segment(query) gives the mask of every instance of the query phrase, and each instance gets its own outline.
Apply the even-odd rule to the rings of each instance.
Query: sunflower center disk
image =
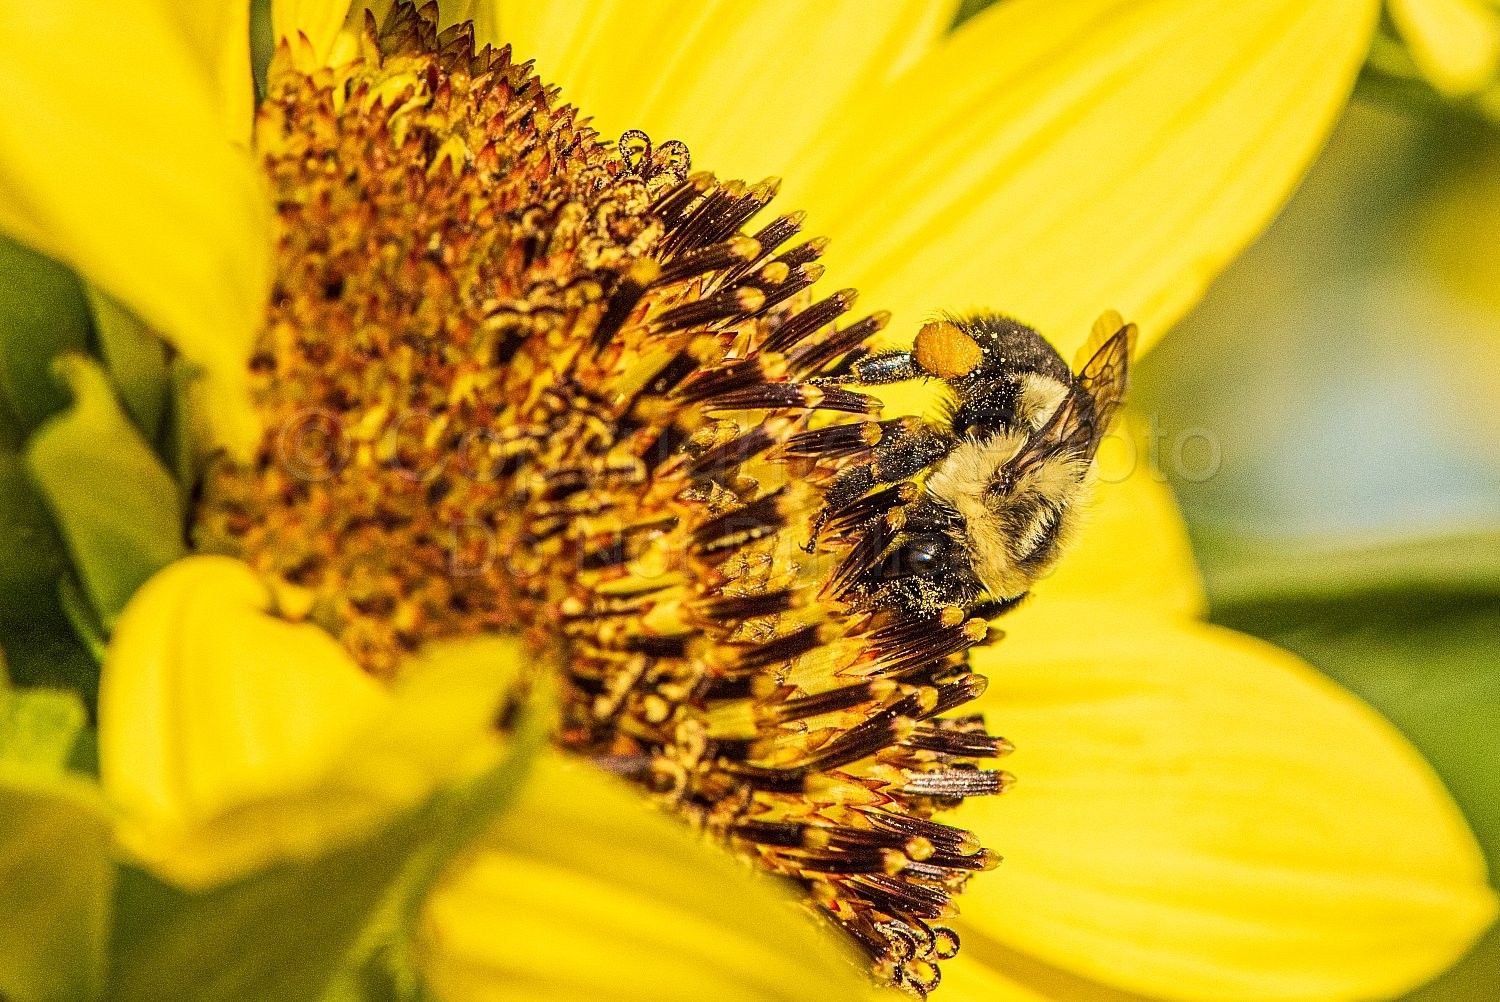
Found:
[[[804,552],[830,479],[868,456],[883,432],[870,397],[808,383],[882,329],[883,313],[836,326],[855,298],[851,289],[815,299],[822,240],[797,240],[802,214],[760,217],[776,188],[688,173],[687,150],[634,134],[605,144],[505,49],[475,51],[469,25],[437,33],[435,9],[398,4],[381,30],[368,23],[357,60],[302,74],[278,54],[255,134],[280,219],[276,285],[252,368],[267,433],[253,464],[218,463],[195,515],[197,548],[240,556],[281,587],[283,612],[318,622],[378,676],[428,639],[520,630],[566,680],[562,742],[632,778],[734,848],[791,879],[868,950],[880,976],[925,995],[958,939],[940,924],[968,877],[998,861],[969,834],[933,819],[968,796],[1001,792],[1009,777],[978,764],[1009,749],[977,716],[947,716],[984,690],[984,678],[967,671],[967,651],[988,636],[982,620],[850,611],[839,584],[879,555],[881,533],[900,519],[900,491],[828,526],[813,553]]]

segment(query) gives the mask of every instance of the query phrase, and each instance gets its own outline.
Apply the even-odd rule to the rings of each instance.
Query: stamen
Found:
[[[814,459],[839,460],[866,455],[882,438],[880,422],[867,421],[854,423],[834,425],[795,435],[788,439],[783,451],[787,456]]]
[[[891,316],[888,311],[880,311],[823,338],[806,340],[792,351],[788,358],[790,371],[797,375],[812,374],[864,344],[885,328]]]
[[[764,351],[784,353],[796,346],[810,335],[828,325],[850,308],[857,298],[857,290],[845,289],[797,314],[783,323],[767,340],[763,347]]]

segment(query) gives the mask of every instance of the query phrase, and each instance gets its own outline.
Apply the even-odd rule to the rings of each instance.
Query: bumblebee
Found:
[[[868,386],[932,378],[945,382],[949,397],[938,420],[904,419],[884,423],[868,462],[843,470],[831,483],[809,547],[825,527],[861,528],[862,533],[830,587],[854,607],[930,615],[955,606],[974,616],[992,617],[1013,608],[1054,567],[1075,536],[1092,489],[1091,469],[1096,450],[1124,398],[1137,328],[1112,311],[1098,318],[1075,372],[1035,330],[1009,318],[989,313],[940,319],[922,326],[910,351],[894,350],[865,355],[820,382]]]

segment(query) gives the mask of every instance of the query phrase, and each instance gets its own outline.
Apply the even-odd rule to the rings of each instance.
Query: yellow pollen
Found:
[[[951,321],[927,323],[919,331],[913,344],[913,357],[923,370],[939,378],[947,380],[966,376],[979,366],[983,358],[983,352],[978,343]]]

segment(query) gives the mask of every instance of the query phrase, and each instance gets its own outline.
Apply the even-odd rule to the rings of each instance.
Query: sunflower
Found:
[[[861,990],[838,945],[788,920],[775,893],[700,850],[605,779],[530,746],[546,728],[546,694],[565,676],[561,739],[682,807],[709,833],[806,886],[808,901],[854,932],[884,977],[925,993],[961,939],[941,990],[954,998],[1354,999],[1399,993],[1449,964],[1494,914],[1478,849],[1439,781],[1390,726],[1290,656],[1202,622],[1204,599],[1170,495],[1150,477],[1133,433],[1107,443],[1094,523],[1077,551],[995,635],[961,620],[914,637],[791,611],[800,569],[767,543],[805,534],[826,464],[871,444],[862,419],[807,426],[786,411],[874,412],[866,396],[787,381],[940,308],[996,304],[1076,348],[1102,308],[1119,308],[1157,337],[1271,216],[1322,142],[1364,58],[1376,15],[1373,3],[1001,2],[953,30],[943,6],[501,5],[474,10],[274,3],[277,51],[253,116],[245,6],[178,12],[140,0],[103,15],[73,3],[19,12],[1,39],[3,229],[88,281],[95,339],[25,346],[68,383],[72,409],[25,426],[24,462],[72,558],[61,592],[75,630],[101,652],[101,791],[59,769],[82,722],[50,693],[17,693],[4,749],[20,748],[12,797],[72,840],[24,858],[47,873],[79,873],[114,838],[133,861],[116,898],[156,917],[121,925],[94,961],[130,994],[148,996],[164,974],[226,985],[249,970],[356,986],[376,970],[448,997],[818,997]],[[930,685],[870,681],[853,705],[808,686],[757,686],[758,670],[899,650]],[[321,920],[305,939],[285,935],[226,973],[196,936],[221,914],[278,918],[266,901]],[[521,405],[557,418],[541,432],[506,423],[474,455],[499,464],[458,484],[434,467],[432,450]],[[727,716],[675,731],[672,665],[714,664]],[[563,527],[581,539],[627,494],[641,522],[603,530],[576,560],[600,582],[583,605],[547,543]],[[630,580],[655,558],[655,588],[739,581],[711,601],[632,606]],[[934,717],[960,705],[1006,728],[1022,783],[1005,797],[949,802],[1009,785],[981,762],[1010,748],[971,718]],[[805,459],[805,477],[748,505],[767,449]],[[581,338],[608,377],[542,378]],[[345,471],[379,468],[421,504],[390,506]],[[522,524],[484,522],[495,481],[526,497]],[[771,822],[721,810],[746,784],[781,802]],[[629,422],[599,422],[599,388],[629,385]],[[670,353],[628,339],[648,314],[656,331],[688,331]],[[883,758],[852,780],[838,771],[876,730]],[[592,124],[499,48],[495,25]],[[823,820],[872,815],[902,837],[837,843],[876,830]],[[762,714],[823,724],[761,742]],[[887,310],[837,328],[855,289]],[[652,495],[651,456],[693,485]],[[823,261],[824,240],[788,244],[808,220],[839,240]],[[419,347],[435,336],[463,341],[466,362]],[[595,481],[569,483],[581,450],[599,459]],[[810,762],[793,788],[763,762]],[[535,663],[559,634],[578,660]],[[787,368],[770,372],[745,345],[773,346]],[[10,994],[31,998],[42,977],[24,966]],[[758,408],[771,414],[756,427],[713,415]],[[623,433],[649,444],[614,467]],[[761,221],[770,200],[808,209]],[[729,765],[697,770],[707,741]],[[871,790],[907,808],[871,814]],[[682,428],[683,398],[710,415]],[[817,298],[824,273],[851,288]],[[963,924],[945,922],[962,886]]]

